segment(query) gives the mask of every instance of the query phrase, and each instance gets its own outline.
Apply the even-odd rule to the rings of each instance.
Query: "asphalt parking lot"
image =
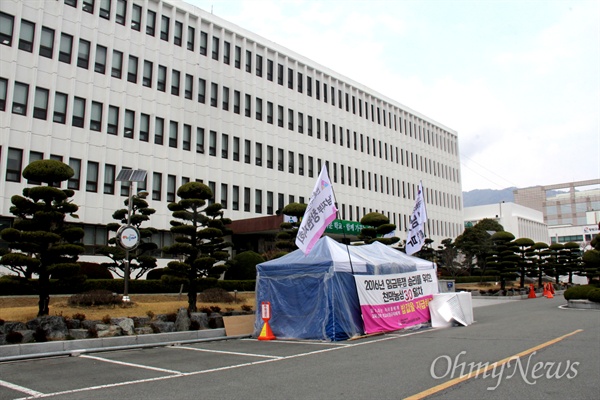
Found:
[[[341,399],[392,398],[525,398],[556,399],[560,398],[595,399],[600,391],[600,311],[563,310],[564,298],[517,301],[474,299],[475,324],[467,327],[402,331],[341,342],[326,342],[241,339],[213,341],[181,345],[37,359],[0,363],[0,399],[43,398],[72,399],[107,399],[114,398],[143,399],[238,399]],[[498,366],[489,372],[458,381],[461,364]],[[511,364],[501,361],[516,355]],[[535,365],[543,365],[532,375]],[[551,363],[554,369],[546,370]]]

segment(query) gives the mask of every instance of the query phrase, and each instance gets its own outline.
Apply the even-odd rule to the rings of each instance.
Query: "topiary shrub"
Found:
[[[148,272],[146,276],[146,280],[160,280],[162,276],[168,272],[167,268],[154,268]]]
[[[590,290],[588,293],[588,300],[593,302],[597,302],[600,303],[600,288],[595,288],[597,289]]]
[[[116,305],[121,304],[122,302],[122,298],[108,290],[93,290],[88,292],[77,294],[72,295],[68,301],[69,305],[82,306]]]
[[[110,271],[105,267],[101,265],[96,263],[86,262],[78,262],[80,269],[80,273],[86,275],[87,279],[114,279],[114,278]]]
[[[236,300],[230,293],[225,290],[221,288],[211,288],[205,290],[199,294],[199,301],[206,303],[232,303]]]
[[[595,286],[589,285],[581,285],[579,286],[574,286],[568,289],[564,292],[564,296],[566,300],[587,300],[590,291],[596,289]]]

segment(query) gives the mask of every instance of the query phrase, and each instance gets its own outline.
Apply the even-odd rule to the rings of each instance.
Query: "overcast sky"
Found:
[[[600,178],[600,0],[566,0],[492,0],[470,1],[436,0],[320,0],[185,0],[190,3],[294,51],[373,89],[390,98],[456,131],[459,139],[463,191],[541,185]]]

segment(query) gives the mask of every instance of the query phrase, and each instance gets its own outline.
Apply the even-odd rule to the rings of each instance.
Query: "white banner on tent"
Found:
[[[392,331],[430,321],[430,315],[428,304],[434,294],[438,293],[438,282],[434,269],[427,271],[418,271],[399,274],[377,275],[355,275],[355,279],[365,330],[368,334],[378,332]]]

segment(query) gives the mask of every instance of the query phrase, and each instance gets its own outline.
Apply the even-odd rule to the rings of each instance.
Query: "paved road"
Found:
[[[336,343],[240,340],[199,343],[192,345],[82,355],[78,357],[64,357],[0,363],[0,399],[34,398],[79,399],[237,399],[397,399],[409,397],[439,399],[503,399],[511,398],[534,399],[597,399],[600,391],[600,311],[560,309],[565,300],[559,296],[553,299],[542,298],[517,301],[495,300],[476,300],[474,314],[476,322],[471,326],[401,332]],[[471,369],[471,379],[459,379],[461,367],[467,378]],[[487,366],[488,370],[475,377],[476,370],[480,372]],[[515,354],[521,357],[507,362]]]

